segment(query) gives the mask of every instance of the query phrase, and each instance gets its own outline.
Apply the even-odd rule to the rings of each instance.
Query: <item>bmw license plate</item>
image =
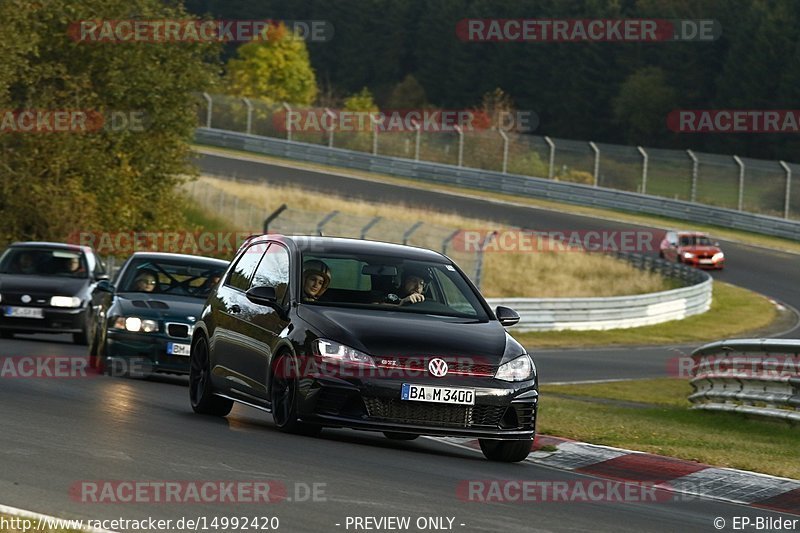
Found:
[[[713,262],[713,260],[709,259],[701,259],[700,258],[699,263],[704,264],[712,264]]]
[[[171,355],[188,356],[190,355],[191,344],[184,344],[169,342],[167,345],[167,353]]]
[[[401,400],[433,402],[460,405],[475,405],[475,391],[471,389],[417,385],[413,384],[403,384],[401,392]]]
[[[29,318],[38,319],[43,319],[44,317],[42,308],[21,307],[6,306],[4,309],[4,316],[9,317]]]

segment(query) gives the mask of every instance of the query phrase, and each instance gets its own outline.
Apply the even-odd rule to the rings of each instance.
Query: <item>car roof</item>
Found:
[[[679,235],[692,236],[708,236],[708,233],[704,232],[694,231],[676,231],[675,233]]]
[[[56,242],[36,241],[27,241],[23,242],[14,242],[8,247],[21,248],[47,248],[60,249],[74,251],[92,251],[90,247],[83,245]]]
[[[404,259],[442,263],[448,263],[447,258],[440,253],[423,248],[386,242],[338,237],[300,236],[288,236],[272,234],[267,234],[255,238],[247,242],[253,243],[267,240],[292,241],[300,251],[304,252],[324,254],[329,253],[340,254],[360,254],[396,257]]]
[[[186,254],[159,252],[136,252],[131,255],[131,258],[142,259],[162,260],[169,259],[175,259],[194,260],[212,263],[219,266],[226,267],[229,263],[229,261],[210,257]]]

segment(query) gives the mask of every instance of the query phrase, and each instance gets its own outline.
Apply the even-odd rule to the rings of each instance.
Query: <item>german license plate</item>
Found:
[[[712,264],[713,262],[713,260],[709,259],[701,259],[698,261],[702,264]]]
[[[167,345],[167,353],[171,355],[188,356],[190,355],[191,344],[182,344],[170,342]]]
[[[403,384],[401,392],[401,400],[433,402],[460,405],[475,405],[475,391],[470,389],[409,384]]]
[[[19,307],[8,306],[4,308],[4,316],[9,317],[29,318],[40,319],[44,319],[43,308]]]

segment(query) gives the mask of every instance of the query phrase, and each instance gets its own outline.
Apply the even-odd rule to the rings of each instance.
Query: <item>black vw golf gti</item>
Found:
[[[503,328],[520,320],[513,310],[499,306],[494,312],[467,277],[450,259],[434,251],[392,244],[339,238],[266,236],[252,238],[241,247],[219,285],[212,291],[193,332],[190,360],[190,402],[196,413],[226,416],[237,401],[272,413],[276,426],[283,431],[315,434],[323,427],[342,427],[383,432],[388,438],[408,440],[424,435],[478,437],[483,454],[491,460],[513,462],[523,460],[529,454],[535,430],[538,394],[537,370],[531,357]]]

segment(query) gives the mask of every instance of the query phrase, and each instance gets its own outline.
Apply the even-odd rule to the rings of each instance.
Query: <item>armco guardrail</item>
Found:
[[[800,422],[800,339],[737,339],[714,342],[700,347],[692,353],[693,363],[691,383],[694,391],[689,397],[694,409],[745,413],[751,415],[782,419],[793,422]]]
[[[683,265],[640,254],[616,254],[643,269],[648,269],[686,282],[689,286],[650,294],[602,298],[501,298],[488,300],[491,306],[502,305],[511,307],[520,314],[521,320],[514,329],[520,331],[581,330],[599,330],[636,327],[680,319],[705,312],[710,308],[712,297],[712,277],[705,272]]]
[[[406,177],[425,181],[551,200],[579,205],[601,207],[662,216],[700,223],[732,228],[796,240],[800,240],[800,221],[750,213],[696,203],[573,183],[568,183],[538,178],[372,154],[210,128],[197,128],[195,136],[196,142],[207,145],[228,148],[304,161]]]

